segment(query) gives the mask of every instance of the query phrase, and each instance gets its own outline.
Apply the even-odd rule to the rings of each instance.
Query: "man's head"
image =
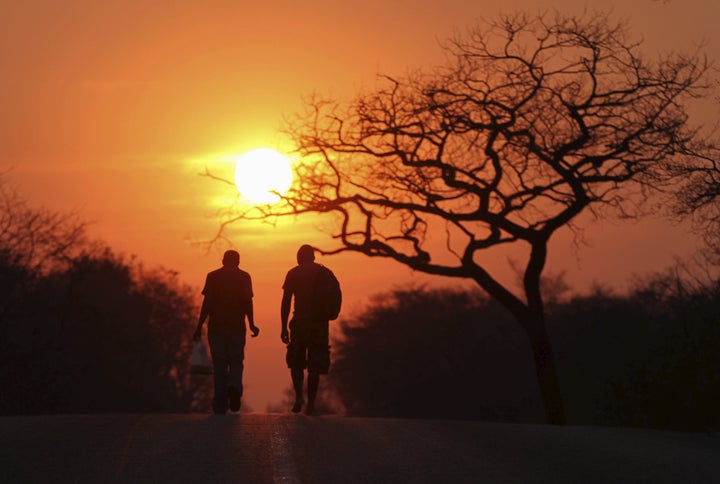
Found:
[[[237,267],[240,261],[240,257],[238,252],[234,250],[227,250],[223,256],[222,262],[223,266],[228,267]]]
[[[298,249],[297,256],[297,260],[298,264],[304,264],[311,263],[315,260],[314,249],[310,245],[304,244]]]

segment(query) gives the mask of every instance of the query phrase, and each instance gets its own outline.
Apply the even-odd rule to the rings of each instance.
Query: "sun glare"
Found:
[[[290,188],[293,177],[290,160],[282,154],[270,148],[261,148],[244,153],[236,158],[235,175],[235,184],[242,197],[251,203],[260,204],[269,204],[277,202],[279,198],[278,193],[282,195]]]

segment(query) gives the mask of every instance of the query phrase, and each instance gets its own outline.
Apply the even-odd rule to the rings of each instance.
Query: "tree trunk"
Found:
[[[536,373],[537,380],[541,391],[547,423],[554,425],[564,425],[566,420],[554,357],[543,315],[529,318],[521,322],[526,331],[530,341]]]
[[[546,328],[544,309],[540,289],[540,277],[544,264],[546,253],[546,243],[542,241],[533,245],[533,249],[524,278],[524,286],[528,302],[527,305],[492,278],[482,268],[468,264],[475,270],[470,272],[476,283],[508,309],[525,331],[529,339],[536,371],[536,377],[542,396],[547,424],[564,425],[566,421],[555,363],[554,356]]]

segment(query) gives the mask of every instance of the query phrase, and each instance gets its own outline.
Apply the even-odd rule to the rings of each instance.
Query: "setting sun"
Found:
[[[293,177],[290,161],[286,156],[272,149],[266,148],[259,148],[236,157],[235,182],[238,190],[243,198],[253,203],[260,204],[270,204],[279,200],[279,196],[285,193],[291,185]]]

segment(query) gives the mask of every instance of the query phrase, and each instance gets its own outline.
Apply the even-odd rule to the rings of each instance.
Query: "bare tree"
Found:
[[[33,207],[16,191],[5,177],[7,173],[0,173],[0,259],[6,264],[23,269],[31,273],[43,273],[62,263],[66,263],[77,254],[91,246],[86,235],[87,224],[74,213],[60,213],[41,207]]]
[[[685,156],[675,158],[665,163],[664,176],[671,187],[665,200],[672,214],[684,218],[691,218],[693,229],[700,233],[706,244],[708,251],[704,254],[707,261],[715,265],[720,265],[720,146],[711,142],[703,142],[689,150]]]
[[[278,204],[238,210],[225,223],[316,213],[335,215],[329,229],[337,246],[322,249],[325,254],[352,252],[391,259],[423,273],[472,280],[503,304],[521,325],[530,340],[548,422],[558,424],[566,422],[553,353],[545,322],[545,312],[540,283],[552,235],[586,209],[601,215],[637,215],[636,209],[654,183],[654,171],[663,160],[673,157],[698,135],[689,125],[685,99],[702,93],[709,64],[700,51],[690,55],[669,54],[653,62],[641,54],[640,43],[629,38],[625,24],[610,22],[604,14],[580,16],[515,14],[481,25],[446,42],[447,64],[428,72],[412,73],[402,78],[383,77],[380,86],[347,103],[311,98],[307,109],[288,124],[301,156],[295,184]],[[492,249],[512,245],[526,251],[522,288],[518,295],[485,266]]]

